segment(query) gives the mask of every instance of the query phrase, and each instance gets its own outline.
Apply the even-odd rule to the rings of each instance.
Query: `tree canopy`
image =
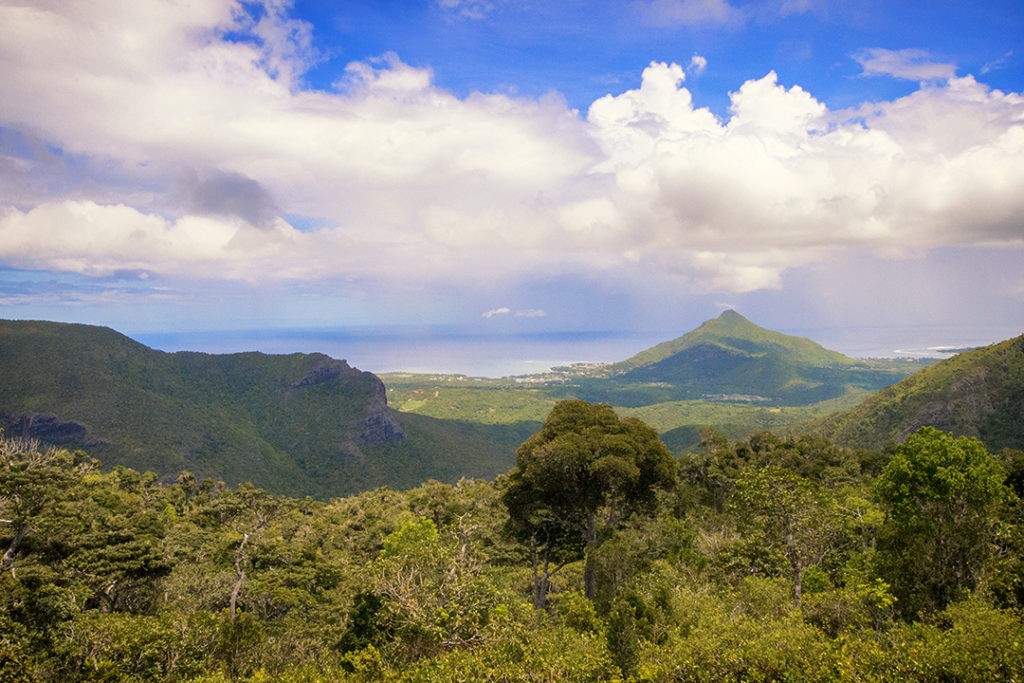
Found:
[[[1005,483],[1005,471],[978,439],[953,436],[931,427],[923,427],[895,449],[891,458],[874,483],[874,490],[888,517],[879,541],[887,552],[885,570],[905,613],[912,615],[923,609],[942,609],[962,593],[975,588],[992,549],[998,507],[1011,499],[1012,492]]]
[[[864,456],[819,442],[761,435],[738,442],[710,439],[704,457],[686,464],[687,486],[672,488],[676,463],[643,423],[617,417],[607,405],[560,403],[538,433],[524,442],[518,467],[493,481],[428,482],[406,491],[381,488],[330,501],[277,497],[249,484],[232,487],[183,473],[174,483],[121,467],[106,470],[85,455],[0,439],[0,681],[206,683],[384,683],[449,681],[690,682],[717,680],[883,681],[896,680],[1004,681],[1024,679],[1024,561],[1021,501],[1004,485],[1001,465],[975,442],[924,429],[887,454]],[[597,580],[592,600],[584,593],[590,576]]]
[[[589,557],[598,541],[598,510],[606,510],[605,524],[614,526],[632,512],[652,509],[656,491],[675,487],[675,459],[653,429],[636,418],[620,418],[610,406],[573,399],[560,402],[552,410],[540,431],[526,440],[518,450],[516,467],[511,474],[505,501],[514,528],[523,536],[529,537],[535,545],[543,538],[543,552],[573,550]],[[592,562],[587,561],[585,569],[584,591],[587,597],[593,598],[595,588]],[[543,605],[543,595],[538,595],[538,605]]]

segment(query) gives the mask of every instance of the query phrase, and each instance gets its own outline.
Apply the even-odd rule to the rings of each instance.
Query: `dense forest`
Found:
[[[707,430],[697,450],[675,458],[647,424],[600,404],[568,399],[556,405],[539,431],[521,444],[513,470],[492,480],[430,481],[405,491],[382,488],[328,501],[280,497],[246,484],[233,487],[185,473],[172,483],[121,466],[105,472],[86,452],[56,449],[10,437],[0,445],[0,681],[749,681],[1020,680],[1024,675],[1024,519],[1024,451],[989,452],[980,441],[926,427],[882,451],[849,450],[819,437],[758,434],[737,442]]]

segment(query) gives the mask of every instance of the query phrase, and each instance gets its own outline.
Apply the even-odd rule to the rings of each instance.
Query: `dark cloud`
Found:
[[[210,216],[235,216],[257,227],[268,227],[279,211],[271,195],[259,182],[240,173],[215,169],[200,172],[190,169],[183,172],[176,182],[173,194],[178,205],[189,213]]]

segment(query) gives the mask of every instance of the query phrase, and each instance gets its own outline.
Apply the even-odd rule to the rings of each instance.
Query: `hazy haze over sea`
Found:
[[[487,335],[396,327],[381,329],[324,328],[138,333],[131,337],[158,350],[221,353],[256,351],[273,354],[320,352],[347,361],[356,368],[377,373],[404,371],[422,373],[459,373],[473,376],[496,377],[543,373],[554,367],[577,362],[618,362],[654,345],[678,337],[681,332],[587,332]],[[1021,334],[1021,330],[946,326],[919,326],[902,328],[846,328],[784,329],[779,332],[809,338],[826,347],[856,358],[946,358],[953,351],[994,343]]]

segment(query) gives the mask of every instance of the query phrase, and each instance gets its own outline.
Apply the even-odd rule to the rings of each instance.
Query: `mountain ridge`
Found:
[[[680,337],[652,347],[595,374],[552,376],[538,383],[494,380],[475,387],[435,381],[418,388],[407,383],[397,405],[416,406],[405,413],[388,406],[389,389],[377,376],[320,353],[265,354],[258,352],[211,354],[192,351],[156,351],[109,328],[40,321],[0,321],[0,423],[10,435],[37,437],[68,448],[85,448],[109,466],[124,465],[170,478],[184,470],[230,483],[248,481],[279,494],[334,497],[381,486],[408,487],[429,479],[454,482],[462,477],[493,477],[510,469],[517,446],[535,431],[554,402],[571,396],[657,417],[663,436],[678,449],[692,448],[702,428],[719,426],[738,433],[747,419],[760,429],[796,423],[827,403],[850,405],[860,395],[896,384],[911,372],[906,367],[852,359],[812,341],[761,328],[734,311],[726,311]],[[693,404],[718,407],[693,412]],[[512,419],[497,419],[506,410]]]
[[[493,476],[510,468],[516,446],[530,433],[525,425],[488,428],[396,412],[388,407],[385,388],[379,377],[322,354],[267,355],[262,353],[210,354],[187,351],[171,353],[151,349],[109,328],[38,321],[0,321],[0,420],[9,435],[48,439],[68,448],[84,448],[110,466],[122,465],[171,477],[184,470],[233,483],[248,481],[278,493],[330,497],[384,485],[414,485],[430,477],[455,480],[462,476]]]

